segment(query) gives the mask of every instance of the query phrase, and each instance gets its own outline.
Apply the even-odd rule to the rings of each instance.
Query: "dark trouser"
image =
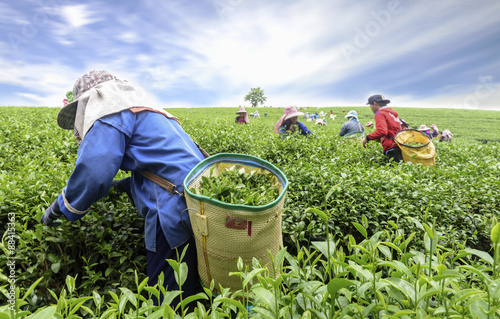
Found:
[[[403,161],[403,157],[401,151],[402,150],[398,147],[394,147],[386,152],[385,155],[388,157],[386,158],[389,162],[391,158],[396,162],[401,162]]]
[[[196,287],[198,284],[198,280],[197,257],[194,237],[192,237],[185,243],[175,249],[172,249],[166,240],[158,219],[157,223],[156,240],[156,252],[147,251],[147,260],[148,286],[154,286],[158,281],[158,276],[162,271],[164,274],[164,286],[168,292],[169,291],[179,290],[179,287],[175,279],[175,272],[166,260],[167,259],[177,260],[177,253],[180,257],[185,246],[189,244],[187,251],[182,262],[186,263],[188,267],[188,273],[186,281],[183,283],[182,288],[183,293],[182,296],[184,299],[196,293]],[[180,298],[178,297],[172,302],[171,306],[174,307],[180,302]],[[154,296],[154,298],[155,305],[159,303]],[[160,304],[162,301],[164,296],[160,296]]]

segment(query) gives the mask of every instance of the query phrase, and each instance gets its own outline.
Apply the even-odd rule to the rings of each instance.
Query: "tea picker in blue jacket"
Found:
[[[188,277],[182,288],[185,297],[193,294],[197,281],[197,262],[196,249],[188,214],[181,214],[187,207],[182,195],[184,178],[196,164],[203,160],[204,156],[192,139],[184,132],[176,118],[158,107],[147,106],[144,96],[126,81],[117,78],[106,71],[91,71],[77,80],[73,89],[74,101],[63,107],[58,114],[57,123],[61,128],[72,130],[79,146],[75,167],[61,193],[45,212],[40,221],[47,226],[57,226],[56,219],[79,220],[84,217],[92,204],[107,194],[119,169],[132,172],[130,179],[121,180],[117,185],[121,189],[129,189],[131,197],[139,213],[145,219],[145,244],[147,252],[147,272],[150,286],[156,284],[160,273],[164,272],[165,284],[169,290],[178,290],[173,270],[165,259],[177,259],[188,244],[188,249],[183,261],[188,264]],[[176,186],[170,192],[143,175],[144,172],[149,172],[164,178]]]
[[[305,115],[301,112],[298,112],[294,106],[290,106],[285,108],[283,116],[279,119],[274,128],[275,133],[279,135],[282,139],[283,138],[296,131],[302,135],[314,135],[305,125],[297,120],[298,116]]]
[[[339,133],[340,137],[350,133],[357,132],[364,132],[364,128],[362,124],[359,122],[357,112],[351,109],[345,117],[349,120],[343,124]]]

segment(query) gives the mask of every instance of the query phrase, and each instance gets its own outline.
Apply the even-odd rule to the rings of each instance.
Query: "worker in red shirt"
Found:
[[[385,99],[382,95],[374,95],[369,97],[367,105],[368,104],[375,115],[375,122],[376,130],[373,132],[365,136],[362,144],[366,149],[366,144],[371,140],[376,140],[380,139],[380,142],[383,147],[383,152],[390,161],[391,157],[394,161],[399,162],[404,161],[400,149],[393,139],[396,133],[401,130],[401,123],[397,112],[386,105],[390,103],[390,100]]]

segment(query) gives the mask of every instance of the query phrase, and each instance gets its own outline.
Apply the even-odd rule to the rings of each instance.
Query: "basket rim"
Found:
[[[353,131],[348,133],[343,136],[344,139],[350,139],[357,138],[361,137],[365,135],[365,131]],[[350,135],[359,134],[357,133],[362,133],[362,135],[361,136],[353,137]]]
[[[431,138],[424,133],[416,129],[404,129],[399,131],[398,131],[394,137],[394,141],[399,145],[402,145],[409,148],[421,148],[427,146],[432,140]],[[407,131],[413,131],[417,132],[422,135],[428,138],[428,142],[420,146],[413,146],[402,143],[397,140],[397,137],[404,132],[406,132]]]
[[[240,210],[258,212],[269,209],[277,205],[285,195],[288,187],[288,180],[281,170],[272,164],[264,160],[254,156],[244,154],[232,153],[218,153],[203,160],[192,169],[185,178],[183,184],[184,191],[191,197],[203,202],[208,203],[223,208],[233,210]],[[224,160],[228,160],[248,166],[267,169],[274,174],[283,185],[283,190],[275,200],[268,204],[260,206],[254,206],[234,204],[226,203],[206,196],[194,194],[190,191],[188,186],[201,170],[203,168],[219,162],[224,162]]]

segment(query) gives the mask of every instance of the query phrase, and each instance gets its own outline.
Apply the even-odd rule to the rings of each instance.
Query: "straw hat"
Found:
[[[429,128],[424,124],[422,124],[419,128],[418,130],[421,131],[426,131],[431,129]]]

